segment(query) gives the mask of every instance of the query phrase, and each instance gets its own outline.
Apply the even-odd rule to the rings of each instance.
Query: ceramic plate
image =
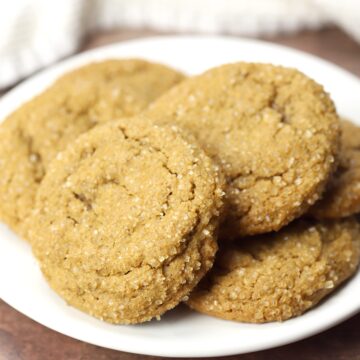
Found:
[[[22,313],[47,327],[77,339],[105,347],[129,352],[163,356],[192,357],[218,356],[245,353],[274,347],[305,338],[333,326],[360,311],[360,272],[337,291],[318,306],[299,317],[282,323],[254,324],[245,324],[228,321],[224,321],[195,313],[182,306],[164,315],[161,321],[153,321],[142,325],[124,326],[111,325],[95,319],[69,306],[48,287],[41,274],[26,242],[20,239],[4,225],[0,225],[0,298]],[[324,85],[336,103],[339,113],[350,118],[360,125],[360,79],[334,65],[312,56],[280,46],[258,41],[220,37],[160,37],[120,43],[87,52],[62,62],[34,76],[15,88],[3,97],[0,102],[0,120],[22,103],[41,91],[61,74],[80,65],[101,59],[112,58],[139,57],[168,64],[189,74],[195,74],[219,64],[237,61],[268,62],[297,68]]]

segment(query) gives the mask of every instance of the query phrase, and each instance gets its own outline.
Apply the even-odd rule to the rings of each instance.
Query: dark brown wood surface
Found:
[[[112,351],[78,341],[50,330],[40,325],[21,314],[0,300],[0,360],[113,360],[117,359],[134,360],[144,358],[144,356]],[[291,359],[322,360],[360,360],[360,314],[351,319],[321,334],[296,343],[265,351],[226,358],[235,359],[254,360],[273,359],[286,360]],[[279,36],[265,39],[309,52],[331,61],[360,76],[360,46],[340,30],[334,28],[330,28],[315,32],[306,32],[289,36]],[[159,35],[159,33],[149,30],[136,30],[121,29],[112,31],[94,34],[85,40],[80,51],[110,43],[144,36]],[[147,357],[147,359],[158,359],[155,357]],[[359,294],[354,294],[360,301]]]

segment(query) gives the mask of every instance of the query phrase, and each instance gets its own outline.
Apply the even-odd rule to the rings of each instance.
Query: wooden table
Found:
[[[136,360],[143,358],[143,356],[113,351],[81,342],[57,333],[38,324],[13,309],[0,300],[0,360],[113,360],[117,359]],[[265,351],[226,358],[250,360],[273,359],[340,360],[360,360],[360,314],[342,324],[317,336],[289,345]],[[334,28],[330,28],[317,32],[305,32],[300,34],[288,36],[278,36],[267,40],[282,44],[309,52],[334,62],[360,76],[360,46],[339,30]],[[114,42],[145,36],[156,35],[160,34],[149,30],[121,30],[95,34],[86,39],[81,50],[87,49]],[[148,359],[156,359],[156,357],[148,357]],[[353,295],[359,298],[359,293]]]

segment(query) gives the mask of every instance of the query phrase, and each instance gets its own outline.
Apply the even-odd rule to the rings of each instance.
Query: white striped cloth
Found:
[[[206,33],[223,33],[256,36],[263,34],[275,34],[281,32],[294,32],[305,28],[316,29],[333,22],[342,28],[360,42],[360,0],[185,0],[61,0],[57,1],[43,0],[5,0],[0,2],[0,88],[6,87],[37,70],[75,51],[84,35],[88,32],[100,28],[125,27],[149,27],[160,30],[191,31]]]

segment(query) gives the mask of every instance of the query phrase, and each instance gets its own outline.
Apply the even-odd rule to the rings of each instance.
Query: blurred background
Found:
[[[360,42],[360,0],[197,0],[63,0],[59,1],[39,0],[2,0],[0,6],[0,88],[7,88],[37,70],[85,48],[104,43],[136,37],[170,33],[213,34],[254,37],[259,37],[287,44],[286,38],[300,33],[309,32],[325,33],[331,39],[333,48],[342,51],[343,42],[355,41]],[[296,47],[312,46],[298,43]]]

